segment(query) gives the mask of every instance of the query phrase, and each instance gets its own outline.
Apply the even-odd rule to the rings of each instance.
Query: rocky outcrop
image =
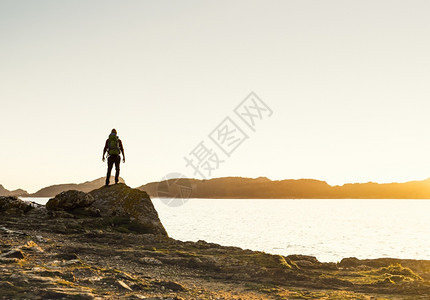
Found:
[[[124,184],[118,184],[100,188],[87,193],[79,191],[69,191],[63,192],[48,201],[46,207],[54,216],[63,211],[78,217],[99,217],[99,219],[94,221],[95,226],[104,225],[111,225],[119,230],[154,234],[167,236],[167,233],[159,218],[150,198],[146,192],[131,188]]]
[[[76,215],[101,216],[98,210],[90,206],[95,200],[92,196],[86,193],[79,191],[72,190],[70,191],[63,192],[48,201],[46,208],[50,211],[63,211]]]
[[[1,214],[10,215],[22,215],[26,213],[32,209],[34,207],[33,204],[25,201],[21,200],[14,196],[14,197],[10,196],[12,197],[0,197],[0,212]]]
[[[352,269],[357,268],[361,269],[382,268],[389,266],[398,266],[398,265],[418,271],[424,279],[430,280],[430,261],[426,260],[414,260],[410,259],[390,258],[366,259],[360,259],[353,257],[343,258],[338,265],[342,268],[348,268]],[[391,272],[394,270],[394,275],[410,275],[410,272],[400,268],[392,267]],[[388,273],[386,269],[384,273]]]
[[[124,184],[119,183],[108,187],[103,187],[89,193],[96,200],[92,203],[92,207],[99,210],[102,217],[122,217],[129,218],[131,222],[135,223],[134,225],[138,227],[141,226],[143,230],[156,234],[165,235],[167,236],[167,233],[160,221],[158,215],[148,194],[144,191],[130,188]]]

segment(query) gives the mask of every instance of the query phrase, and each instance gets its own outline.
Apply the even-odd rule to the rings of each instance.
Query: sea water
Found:
[[[190,199],[184,205],[177,207],[170,207],[158,198],[152,198],[154,205],[170,237],[185,241],[203,240],[228,246],[237,246],[242,248],[284,255],[297,254],[312,255],[325,262],[336,262],[345,257],[370,258],[386,257],[430,260],[430,200],[346,199]],[[47,202],[48,198],[23,198],[43,204]]]

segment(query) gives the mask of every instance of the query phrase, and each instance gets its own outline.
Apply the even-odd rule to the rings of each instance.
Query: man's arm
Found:
[[[108,144],[108,140],[106,140],[105,146],[103,150],[102,156],[102,160],[104,163],[105,159],[105,154],[108,150],[109,146]]]
[[[122,142],[123,141],[119,140],[119,147],[121,152],[123,156],[123,163],[125,163],[125,154]]]

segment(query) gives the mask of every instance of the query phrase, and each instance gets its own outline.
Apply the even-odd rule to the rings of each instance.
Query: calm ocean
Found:
[[[301,254],[316,256],[320,261],[335,262],[345,257],[370,258],[386,257],[430,260],[430,200],[340,199],[276,199],[191,199],[180,207],[167,207],[159,198],[154,198],[153,202],[168,233],[173,238],[185,241],[203,240],[229,246],[237,246],[242,248],[284,255]],[[25,198],[45,205],[48,198]]]

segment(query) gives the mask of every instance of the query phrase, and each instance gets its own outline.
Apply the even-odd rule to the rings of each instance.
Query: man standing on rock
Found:
[[[106,181],[106,186],[110,185],[109,184],[112,168],[115,163],[116,174],[115,172],[115,184],[117,184],[119,180],[120,167],[120,163],[121,159],[120,154],[124,155],[123,156],[123,163],[125,163],[125,155],[122,143],[122,141],[118,138],[116,129],[112,129],[111,133],[106,141],[105,146],[103,150],[102,161],[105,162],[105,153],[108,152],[108,167]]]

